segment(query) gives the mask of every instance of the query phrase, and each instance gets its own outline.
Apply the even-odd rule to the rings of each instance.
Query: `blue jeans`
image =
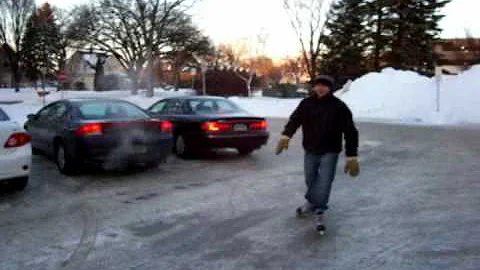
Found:
[[[328,203],[333,181],[335,177],[339,153],[328,153],[321,155],[312,154],[307,152],[305,155],[304,164],[304,169],[307,191],[305,196],[306,200],[310,203],[312,210],[324,212],[328,209]]]

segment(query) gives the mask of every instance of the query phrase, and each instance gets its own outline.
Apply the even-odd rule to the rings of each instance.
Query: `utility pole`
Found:
[[[202,95],[206,95],[206,74],[208,70],[208,66],[206,62],[201,58],[199,57],[194,53],[192,55],[195,60],[199,63],[201,67],[202,81]]]
[[[435,70],[436,86],[436,112],[440,112],[440,104],[441,106],[440,100],[441,90],[442,72],[442,68],[439,66],[435,66]]]
[[[206,93],[206,75],[208,68],[208,66],[204,63],[203,62],[201,67],[202,75],[202,93],[205,97]]]
[[[197,73],[197,71],[195,67],[191,68],[191,74],[192,78],[191,83],[191,89],[194,89],[195,87],[195,77]]]

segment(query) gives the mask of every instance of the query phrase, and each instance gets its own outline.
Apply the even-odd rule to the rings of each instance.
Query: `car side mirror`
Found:
[[[37,115],[33,114],[28,114],[27,117],[28,120],[37,120],[38,119]]]

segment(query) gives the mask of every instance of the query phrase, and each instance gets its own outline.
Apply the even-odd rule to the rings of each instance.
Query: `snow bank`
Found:
[[[354,81],[348,90],[336,94],[349,105],[356,117],[392,121],[412,122],[430,124],[465,124],[480,123],[480,70],[480,66],[475,66],[463,73],[455,76],[441,76],[439,93],[440,111],[436,112],[437,96],[437,78],[429,78],[410,71],[400,71],[388,68],[379,73],[369,73]]]
[[[456,76],[449,76],[443,78],[441,86],[441,102],[440,109],[442,116],[442,120],[446,123],[480,123],[480,65],[471,68],[463,73]]]
[[[302,99],[283,99],[264,97],[245,98],[241,97],[231,97],[230,100],[234,102],[242,108],[247,111],[255,115],[265,117],[276,117],[285,118],[289,116],[298,105]]]
[[[96,92],[94,91],[63,91],[57,92],[56,89],[45,89],[50,92],[45,98],[45,102],[37,95],[37,91],[32,88],[26,88],[17,93],[16,93],[11,89],[0,89],[0,107],[5,110],[10,117],[20,123],[25,123],[27,114],[35,113],[46,104],[56,101],[63,98],[79,98],[92,97],[113,98],[125,100],[134,103],[143,108],[146,108],[162,98],[183,95],[191,95],[195,93],[195,91],[190,89],[181,89],[178,91],[167,91],[157,88],[154,92],[154,97],[150,98],[146,96],[146,91],[141,89],[137,95],[131,95],[130,91],[121,90],[115,91]],[[21,103],[8,105],[10,102],[17,101]]]
[[[355,117],[415,122],[432,122],[436,104],[435,99],[435,81],[429,78],[410,71],[400,71],[388,68],[380,72],[369,73],[352,82],[349,89],[337,93],[337,96],[343,100],[351,109]]]

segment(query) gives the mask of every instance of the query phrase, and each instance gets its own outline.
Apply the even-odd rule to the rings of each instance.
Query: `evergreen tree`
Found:
[[[36,34],[37,28],[33,21],[33,17],[36,15],[32,15],[27,23],[26,32],[22,39],[22,43],[24,48],[25,48],[22,53],[22,60],[25,71],[25,75],[30,81],[37,82],[40,78],[40,68],[38,67],[38,63],[37,54],[34,52],[37,51],[37,36]]]
[[[369,47],[368,54],[369,70],[379,71],[385,64],[385,56],[386,52],[391,50],[391,41],[393,38],[393,31],[391,7],[396,0],[365,0],[367,7],[368,16],[366,25],[368,30],[367,39],[367,43]]]
[[[368,39],[370,42],[370,57],[373,61],[373,69],[378,70],[383,66],[390,66],[401,69],[412,69],[424,73],[431,73],[433,69],[433,50],[432,43],[438,36],[441,30],[438,26],[439,20],[444,17],[437,12],[452,0],[366,0],[369,14],[368,23],[369,32]]]
[[[54,15],[50,6],[47,2],[39,8],[31,17],[27,25],[27,28],[22,40],[23,48],[23,61],[26,71],[26,73],[30,80],[35,81],[41,79],[43,83],[46,78],[53,78],[58,65],[59,57],[61,53],[59,29],[56,24]]]
[[[23,50],[21,40],[25,32],[27,22],[35,9],[35,0],[0,0],[0,45],[2,46],[5,53],[5,57],[8,63],[8,67],[12,75],[12,84],[16,92],[20,91],[20,83],[22,79],[21,67],[22,61],[21,55]]]
[[[438,14],[438,10],[446,5],[451,0],[427,0],[423,1],[413,0],[407,1],[398,1],[392,7],[392,12],[395,16],[393,22],[393,37],[391,51],[387,57],[387,60],[392,67],[403,69],[412,69],[424,73],[431,73],[433,70],[433,52],[432,43],[438,36],[441,31],[438,26],[438,22],[443,16]]]
[[[341,0],[332,4],[325,27],[328,33],[324,38],[324,44],[328,51],[323,55],[322,66],[322,72],[338,76],[356,77],[362,75],[365,71],[365,55],[367,47],[367,38],[368,34],[365,26],[367,19],[368,11],[364,0]]]

